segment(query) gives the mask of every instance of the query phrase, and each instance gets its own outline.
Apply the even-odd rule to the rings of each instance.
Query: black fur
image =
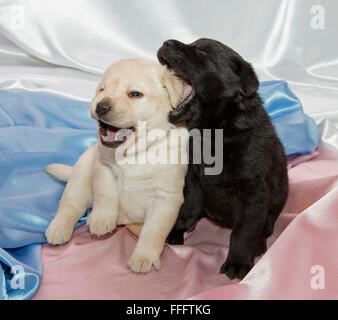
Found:
[[[221,43],[210,39],[201,39],[187,45],[175,40],[167,40],[158,51],[158,61],[180,72],[188,79],[194,88],[195,94],[189,102],[170,112],[168,121],[175,123],[185,121],[189,129],[223,129],[223,171],[218,175],[205,175],[204,170],[207,164],[191,164],[192,148],[188,148],[190,162],[185,181],[184,194],[185,198],[176,223],[167,240],[170,244],[183,244],[183,233],[202,217],[206,217],[223,227],[232,228],[228,257],[219,271],[231,278],[243,278],[253,266],[255,257],[260,255],[266,251],[266,240],[273,232],[274,224],[286,201],[288,192],[287,164],[283,147],[277,136],[257,91],[259,83],[252,66],[233,50]]]

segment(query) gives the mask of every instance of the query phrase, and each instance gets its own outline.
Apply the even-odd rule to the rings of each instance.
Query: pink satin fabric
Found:
[[[126,263],[131,254],[137,240],[126,228],[120,227],[112,234],[100,238],[90,235],[88,228],[84,226],[75,231],[70,243],[60,247],[43,246],[43,277],[40,289],[33,299],[212,299],[338,299],[338,154],[320,147],[313,155],[295,159],[289,163],[290,194],[286,205],[276,224],[274,233],[268,240],[268,251],[261,257],[256,259],[256,265],[242,281],[232,280],[217,272],[227,256],[229,242],[230,230],[220,228],[203,218],[193,231],[187,234],[184,246],[166,246],[161,258],[161,266],[160,271],[142,275],[135,275],[127,269]],[[316,273],[311,273],[311,269],[318,265],[322,267],[324,289],[314,289],[312,283]]]

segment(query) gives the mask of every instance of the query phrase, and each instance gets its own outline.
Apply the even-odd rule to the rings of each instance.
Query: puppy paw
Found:
[[[232,262],[227,259],[220,269],[220,273],[226,274],[230,279],[239,278],[239,279],[243,279],[251,269],[253,267],[253,263],[251,264],[236,262]]]
[[[255,256],[259,256],[266,252],[267,250],[267,248],[266,239],[261,239],[257,246],[255,253]]]
[[[45,235],[48,243],[54,245],[58,245],[63,244],[69,241],[73,232],[74,228],[74,225],[65,220],[59,219],[54,219],[46,230]]]
[[[157,270],[159,270],[160,266],[160,260],[159,256],[143,253],[143,254],[136,251],[135,250],[128,262],[128,266],[133,272],[138,273],[147,273],[151,271],[152,269]]]
[[[112,213],[111,212],[107,212],[105,213],[93,210],[89,216],[87,220],[87,225],[89,225],[89,229],[91,233],[97,235],[97,236],[101,236],[108,233],[113,231],[116,227],[117,220],[116,216]]]

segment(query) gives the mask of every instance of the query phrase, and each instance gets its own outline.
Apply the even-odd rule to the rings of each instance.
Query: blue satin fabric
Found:
[[[304,113],[301,103],[289,88],[285,81],[268,81],[260,83],[259,92],[264,102],[265,108],[271,119],[277,133],[284,147],[285,153],[288,155],[300,155],[312,153],[318,145],[319,137],[319,131],[313,119]]]
[[[54,94],[19,90],[0,91],[0,299],[30,299],[38,289],[42,275],[41,244],[45,242],[44,232],[56,212],[65,184],[54,179],[43,171],[46,165],[57,162],[73,165],[81,153],[97,141],[96,124],[89,116],[89,103]],[[261,82],[259,91],[287,154],[304,154],[313,152],[318,143],[319,133],[313,120],[304,114],[300,102],[289,89],[286,83],[282,81]],[[24,288],[12,288],[12,266],[23,266]],[[82,225],[86,219],[88,211],[76,226]]]

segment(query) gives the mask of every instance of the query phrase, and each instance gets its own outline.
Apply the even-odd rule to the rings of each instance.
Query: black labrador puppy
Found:
[[[221,143],[216,144],[213,139],[206,141],[202,134],[201,143],[202,147],[208,145],[214,153],[215,148],[223,148],[222,171],[216,175],[207,175],[205,169],[211,165],[202,159],[201,163],[191,163],[194,155],[192,136],[189,142],[189,166],[185,181],[184,194],[185,198],[176,223],[167,240],[170,244],[183,244],[183,233],[193,226],[198,219],[206,217],[223,227],[232,228],[228,257],[219,271],[231,278],[237,277],[242,279],[254,265],[254,258],[266,252],[266,240],[273,232],[274,224],[285,204],[288,192],[288,179],[286,158],[283,147],[263,106],[262,100],[257,92],[259,82],[252,66],[233,50],[220,42],[209,39],[200,39],[188,45],[175,40],[166,40],[157,53],[159,62],[168,66],[185,82],[184,101],[169,114],[169,121],[173,123],[186,122],[188,129],[210,129],[215,134],[216,129],[222,129],[223,133]]]

